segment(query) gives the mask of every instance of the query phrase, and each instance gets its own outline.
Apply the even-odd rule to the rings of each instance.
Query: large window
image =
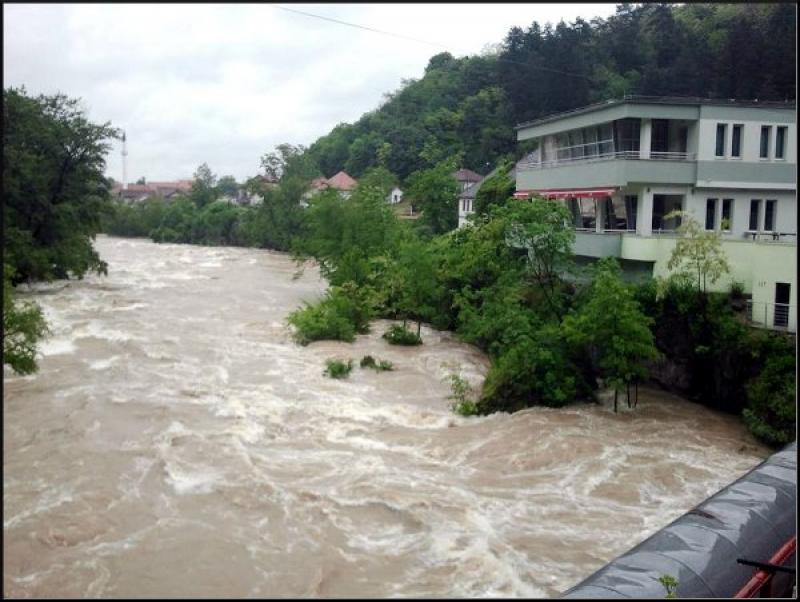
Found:
[[[652,119],[651,151],[654,152],[661,153],[668,152],[669,148],[669,121],[665,119]]]
[[[715,230],[716,210],[717,202],[717,198],[708,198],[706,207],[705,230]]]
[[[777,159],[785,159],[785,146],[787,131],[787,127],[783,126],[781,127],[777,127],[776,132],[775,157]]]
[[[776,205],[777,201],[775,200],[766,200],[765,205],[764,230],[770,232],[775,231]]]
[[[621,151],[638,154],[640,147],[640,119],[632,118],[625,118],[614,122],[614,135],[615,147],[617,151]]]
[[[588,128],[582,128],[560,133],[554,136],[555,148],[552,153],[557,161],[566,161],[591,158],[613,153],[613,141],[611,123],[600,126],[595,126]],[[547,160],[551,159],[551,151],[548,149]]]
[[[750,231],[758,231],[759,213],[761,200],[753,199],[750,205],[749,228]]]
[[[715,155],[718,157],[725,157],[725,144],[726,138],[727,124],[717,124],[716,133],[716,146]]]
[[[760,158],[765,159],[769,159],[769,154],[770,136],[771,126],[761,126],[760,151]]]
[[[733,199],[723,199],[722,204],[721,227],[722,231],[731,231],[733,223],[733,217],[732,213],[733,209]]]
[[[732,130],[732,141],[731,156],[739,158],[741,154],[743,124],[734,124]]]

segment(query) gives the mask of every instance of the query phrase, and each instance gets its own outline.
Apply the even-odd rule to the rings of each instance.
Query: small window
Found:
[[[761,126],[760,151],[760,158],[765,159],[769,158],[769,152],[770,134],[771,126]]]
[[[787,131],[787,127],[783,126],[784,127],[777,127],[776,132],[775,157],[777,159],[785,159],[785,144]]]
[[[776,200],[767,200],[765,203],[764,230],[771,232],[775,230],[775,226]]]
[[[724,231],[732,231],[732,221],[733,199],[723,199],[722,203],[721,228]]]
[[[715,153],[717,157],[723,157],[725,154],[725,143],[727,124],[717,124],[716,137],[716,151]]]
[[[753,199],[750,206],[749,229],[751,231],[758,231],[759,212],[761,200]]]
[[[741,146],[743,126],[742,124],[734,124],[732,131],[732,142],[731,157],[741,157]]]
[[[714,230],[715,228],[716,207],[717,203],[717,199],[709,198],[707,200],[706,211],[705,230]]]

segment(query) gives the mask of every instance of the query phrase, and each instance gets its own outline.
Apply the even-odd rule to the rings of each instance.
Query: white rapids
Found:
[[[42,344],[39,373],[21,378],[4,369],[4,595],[11,597],[554,597],[757,464],[769,453],[749,436],[738,420],[655,390],[642,390],[637,411],[615,414],[606,406],[585,404],[466,419],[449,411],[447,376],[456,373],[479,386],[489,366],[486,356],[450,335],[423,327],[424,346],[416,348],[391,348],[380,337],[388,322],[379,321],[354,343],[320,342],[304,347],[293,344],[284,319],[289,311],[320,296],[326,286],[312,267],[296,279],[296,266],[286,255],[262,250],[175,245],[99,236],[95,245],[109,265],[109,276],[35,286],[20,295],[43,306],[53,334]],[[348,380],[332,380],[321,375],[328,357],[353,358],[355,366]],[[357,367],[366,353],[395,363],[394,372],[377,373]]]

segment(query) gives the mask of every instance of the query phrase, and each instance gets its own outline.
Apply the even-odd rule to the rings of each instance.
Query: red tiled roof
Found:
[[[475,182],[480,181],[483,177],[475,172],[468,169],[463,168],[453,173],[454,178],[459,181],[468,181]]]
[[[326,178],[322,177],[319,177],[312,180],[311,184],[311,188],[316,190],[328,187],[328,182]]]
[[[331,187],[340,190],[346,190],[344,191],[352,190],[357,186],[357,182],[344,171],[341,171],[336,174],[327,180],[327,184]]]

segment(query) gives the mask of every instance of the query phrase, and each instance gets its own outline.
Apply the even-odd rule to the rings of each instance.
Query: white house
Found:
[[[672,97],[624,97],[518,125],[518,140],[537,140],[537,150],[517,165],[515,197],[525,198],[533,194],[564,201],[571,210],[576,228],[575,254],[588,257],[615,256],[623,260],[625,269],[659,276],[667,273],[667,261],[676,242],[679,220],[664,217],[672,210],[681,210],[690,214],[709,230],[719,231],[733,272],[715,285],[715,290],[726,290],[734,280],[740,282],[751,296],[752,319],[764,325],[796,331],[797,286],[796,267],[797,206],[796,193],[796,108],[794,102],[735,101]]]
[[[403,191],[399,187],[395,186],[390,192],[387,198],[387,202],[391,204],[396,204],[401,202],[403,197]]]

